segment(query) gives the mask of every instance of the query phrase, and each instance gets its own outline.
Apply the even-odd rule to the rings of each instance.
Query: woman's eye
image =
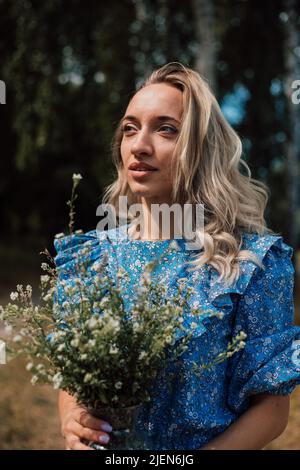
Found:
[[[122,127],[122,131],[125,132],[131,130],[132,130],[132,126],[126,125]]]
[[[165,125],[163,127],[162,125],[160,129],[162,129],[166,128],[172,131],[173,132],[177,132],[177,129],[171,126]]]
[[[167,129],[169,134],[170,130],[171,132],[176,133],[177,131],[177,129],[171,126],[167,125],[164,125],[159,128],[159,130],[162,130]],[[124,125],[121,130],[124,132],[135,130],[131,125]]]

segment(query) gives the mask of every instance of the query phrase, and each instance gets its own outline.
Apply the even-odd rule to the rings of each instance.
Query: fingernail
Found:
[[[107,423],[102,423],[100,427],[103,431],[110,432],[112,431],[112,427],[111,425]]]
[[[110,438],[108,437],[110,436],[104,435],[103,435],[99,437],[99,441],[102,443],[107,444]]]

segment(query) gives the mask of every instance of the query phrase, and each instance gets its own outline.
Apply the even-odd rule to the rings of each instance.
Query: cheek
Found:
[[[121,142],[120,148],[120,152],[121,158],[123,163],[125,163],[125,155],[124,146]]]
[[[172,174],[174,171],[174,161],[173,152],[174,148],[172,150],[165,153],[161,156],[159,164],[161,170],[169,181],[172,179]]]

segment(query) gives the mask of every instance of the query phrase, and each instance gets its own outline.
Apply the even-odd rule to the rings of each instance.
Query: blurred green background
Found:
[[[300,216],[299,199],[300,105],[292,103],[293,82],[300,79],[300,4],[295,0],[264,1],[202,0],[128,0],[104,2],[75,0],[42,2],[37,0],[0,0],[0,79],[6,83],[6,105],[0,105],[1,156],[0,161],[1,228],[0,239],[0,300],[5,301],[17,282],[36,286],[40,272],[40,251],[47,246],[54,255],[53,238],[56,233],[67,230],[68,210],[66,203],[70,195],[72,173],[81,173],[84,178],[80,185],[80,196],[77,202],[76,229],[91,230],[97,225],[96,209],[101,201],[104,188],[116,177],[111,161],[111,141],[114,129],[136,87],[154,69],[174,60],[195,69],[208,79],[226,117],[242,138],[245,158],[254,177],[263,181],[270,187],[270,197],[266,217],[269,227],[282,234],[295,251],[293,259],[296,273],[300,273],[299,240]],[[42,392],[27,386],[28,377],[18,364],[1,366],[0,448],[57,448],[63,444],[57,436],[57,421],[54,414],[52,429],[47,418],[55,403],[53,392],[46,387]],[[300,395],[295,392],[291,430],[286,431],[277,448],[299,448]],[[295,283],[296,319],[299,323],[299,274]],[[42,422],[54,439],[43,440],[38,430]],[[26,426],[15,421],[26,408]],[[22,405],[14,400],[16,395],[23,397]]]

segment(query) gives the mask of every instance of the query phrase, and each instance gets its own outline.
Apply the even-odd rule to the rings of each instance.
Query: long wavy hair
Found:
[[[263,268],[262,264],[255,254],[248,250],[241,250],[243,232],[259,234],[276,234],[271,229],[267,228],[264,213],[269,197],[269,189],[265,184],[251,177],[251,171],[246,162],[242,160],[242,144],[240,138],[225,118],[206,80],[195,71],[177,62],[171,62],[156,70],[144,81],[134,93],[151,84],[165,83],[180,90],[183,95],[183,111],[182,120],[173,156],[174,174],[172,200],[177,203],[204,204],[204,229],[195,233],[201,249],[190,262],[192,271],[207,263],[219,272],[220,278],[230,283],[238,279],[240,272],[239,261],[249,260]],[[112,142],[112,156],[117,172],[117,179],[106,188],[102,203],[110,203],[119,214],[119,196],[127,196],[128,205],[141,202],[140,197],[132,193],[125,175],[120,150],[122,138],[122,123],[121,120],[116,129]],[[131,230],[136,220],[132,219],[130,224]],[[247,174],[241,173],[242,166]]]

